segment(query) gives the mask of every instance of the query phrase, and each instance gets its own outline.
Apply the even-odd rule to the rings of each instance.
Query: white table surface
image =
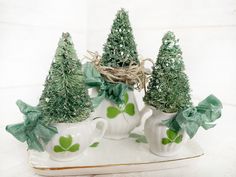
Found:
[[[95,176],[100,177],[169,177],[209,177],[210,174],[213,177],[236,177],[236,106],[224,105],[222,118],[217,121],[217,126],[214,128],[207,131],[207,132],[201,129],[194,138],[201,145],[205,152],[205,155],[200,158],[197,162],[192,165],[176,169],[171,169],[160,171],[145,172],[121,174],[97,175]],[[1,91],[0,96],[2,102],[0,105],[0,177],[34,177],[38,176],[33,172],[28,163],[26,145],[17,141],[14,137],[5,131],[5,126],[10,123],[15,123],[22,120],[21,117],[22,117],[14,103],[17,95],[7,94],[7,91]],[[27,93],[27,90],[23,91]]]

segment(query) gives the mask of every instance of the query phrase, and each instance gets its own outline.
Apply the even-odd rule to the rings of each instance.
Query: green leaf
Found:
[[[138,138],[142,135],[140,135],[136,133],[130,133],[129,136],[131,138]]]
[[[125,108],[124,113],[125,111],[128,115],[133,116],[135,113],[135,107],[133,103],[128,103]]]
[[[174,140],[177,136],[177,133],[174,131],[170,129],[169,128],[166,132],[167,135],[170,140]]]
[[[216,124],[212,124],[204,123],[201,125],[205,130],[207,130],[216,126]]]
[[[146,137],[144,135],[140,135],[140,136],[137,140],[136,138],[136,142],[141,143],[148,143]]]
[[[180,135],[175,139],[175,143],[180,144],[178,143],[182,142],[183,135]]]
[[[128,136],[131,138],[135,138],[137,140],[134,140],[138,143],[147,143],[147,140],[145,136],[144,135],[140,135],[136,133],[132,133]]]
[[[68,151],[73,152],[75,152],[79,150],[80,146],[79,144],[75,144],[71,146],[68,150]]]
[[[92,147],[97,147],[99,144],[99,142],[96,142],[91,145],[89,146]]]
[[[60,146],[66,150],[70,147],[72,143],[72,138],[70,134],[69,136],[65,137],[66,136],[61,136],[59,140],[59,142]]]
[[[186,126],[185,129],[190,138],[192,138],[197,132],[199,128],[199,127],[198,123],[192,121],[188,121],[185,126]]]
[[[55,153],[56,151],[57,153],[60,152],[64,152],[65,151],[61,146],[57,145],[53,147],[55,148],[53,149]]]
[[[120,110],[118,108],[111,106],[110,105],[107,109],[107,117],[111,119],[115,118],[120,112]]]
[[[162,144],[165,145],[171,143],[171,142],[172,141],[167,138],[162,138]]]
[[[124,101],[126,105],[128,102],[129,96],[128,98],[128,93],[126,91],[126,94],[124,96]]]

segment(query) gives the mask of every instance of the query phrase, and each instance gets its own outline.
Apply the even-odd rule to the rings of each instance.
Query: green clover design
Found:
[[[59,138],[59,145],[54,146],[54,152],[58,153],[67,151],[71,152],[75,152],[79,150],[80,146],[81,145],[77,143],[72,145],[72,136],[70,135],[66,136],[68,137],[62,136]]]
[[[90,147],[94,148],[98,146],[99,144],[99,142],[96,142],[92,144],[91,143]]]
[[[135,141],[135,142],[140,143],[146,143],[144,144],[148,143],[146,137],[143,135],[141,135],[136,133],[132,133],[128,136],[131,138],[137,139]]]
[[[166,131],[167,137],[168,138],[162,138],[162,144],[165,145],[172,143],[180,144],[178,143],[182,142],[183,135],[178,135],[178,133],[176,131],[169,129]]]
[[[119,114],[124,112],[131,116],[133,116],[135,113],[135,107],[133,103],[128,103],[129,97],[128,98],[128,94],[127,92],[124,96],[125,104],[125,108],[123,109],[117,108],[119,107],[109,106],[107,109],[107,117],[111,119],[112,119],[119,115]]]

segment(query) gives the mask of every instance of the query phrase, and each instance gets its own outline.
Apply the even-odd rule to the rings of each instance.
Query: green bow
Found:
[[[23,123],[20,123],[6,126],[6,131],[7,131],[13,135],[16,139],[22,142],[26,141],[28,145],[28,149],[33,149],[39,151],[44,151],[43,145],[42,142],[46,144],[50,141],[53,136],[57,133],[57,128],[49,125],[45,125],[40,119],[42,117],[40,111],[37,107],[33,107],[27,104],[20,100],[19,99],[16,103],[20,110],[25,116],[25,119]]]
[[[98,92],[98,95],[92,99],[93,106],[96,108],[102,101],[105,98],[109,99],[109,100],[118,105],[122,105],[125,103],[125,99],[124,96],[127,91],[129,87],[129,86],[123,83],[111,83],[106,81],[91,63],[85,63],[83,67],[84,72],[85,80],[86,85],[90,88],[97,88]]]
[[[196,134],[200,126],[207,130],[214,127],[216,125],[211,123],[215,121],[215,120],[221,117],[221,110],[223,107],[221,102],[218,98],[213,95],[210,95],[202,101],[195,107],[191,107],[181,112],[174,118],[164,121],[163,122],[166,126],[175,131],[178,132],[181,130],[185,130],[191,139],[195,134]]]

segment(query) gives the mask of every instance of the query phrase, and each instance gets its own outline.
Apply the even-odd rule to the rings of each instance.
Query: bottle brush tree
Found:
[[[47,123],[70,123],[79,122],[84,120],[89,117],[92,110],[92,105],[85,83],[82,70],[82,66],[76,54],[73,43],[71,37],[69,33],[63,33],[58,45],[49,73],[46,80],[44,89],[43,91],[38,105],[42,112],[43,116],[43,121]]]
[[[115,68],[120,67],[124,67],[129,66],[132,61],[132,64],[139,64],[138,56],[133,34],[129,19],[128,13],[123,9],[122,9],[120,10],[119,10],[113,23],[111,30],[111,32],[108,37],[106,44],[104,45],[104,49],[101,61],[101,65],[106,66],[114,67]]]
[[[185,69],[184,64],[182,57],[182,52],[178,44],[179,40],[175,38],[174,32],[167,32],[162,39],[162,45],[160,48],[158,57],[153,69],[149,84],[147,88],[147,92],[145,93],[144,100],[145,103],[154,107],[163,112],[171,113],[180,111],[192,105],[191,100],[190,93],[190,89],[187,75],[184,72]]]

